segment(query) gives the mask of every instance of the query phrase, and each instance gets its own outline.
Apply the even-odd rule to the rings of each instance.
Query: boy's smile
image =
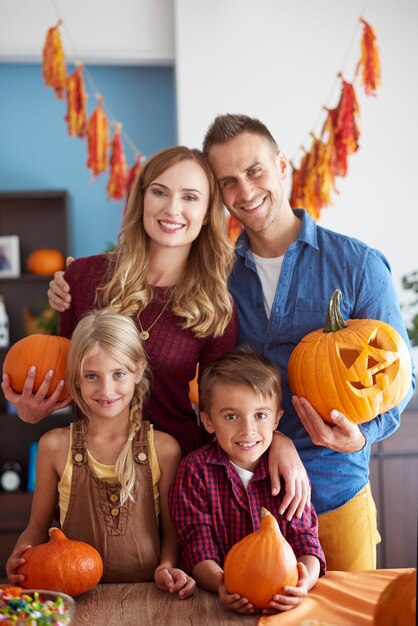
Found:
[[[231,461],[240,467],[249,471],[254,471],[260,457],[270,446],[274,432],[282,412],[278,406],[276,397],[262,397],[251,388],[243,385],[230,385],[216,384],[213,390],[209,413],[202,412],[201,417],[206,429],[210,432],[215,434],[220,447],[225,451]]]

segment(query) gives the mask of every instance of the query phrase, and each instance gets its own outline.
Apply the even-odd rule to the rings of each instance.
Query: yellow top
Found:
[[[72,460],[72,424],[70,424],[70,432],[69,447],[66,464],[62,475],[58,484],[60,515],[60,524],[63,526],[68,507],[71,489],[73,461]],[[153,486],[154,500],[155,510],[157,518],[159,514],[159,497],[158,484],[161,477],[161,474],[155,449],[154,440],[154,431],[151,424],[148,434],[149,455]],[[93,472],[98,478],[106,480],[112,483],[118,482],[115,471],[115,465],[106,465],[99,462],[95,459],[87,449],[88,455],[88,463]]]

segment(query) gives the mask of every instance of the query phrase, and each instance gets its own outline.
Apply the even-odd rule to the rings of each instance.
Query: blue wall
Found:
[[[70,196],[70,251],[76,257],[102,252],[109,243],[114,243],[121,224],[124,201],[108,200],[106,192],[108,172],[94,179],[86,166],[87,142],[77,137],[70,138],[65,120],[66,101],[57,99],[53,90],[44,86],[40,64],[0,64],[0,191],[66,189]],[[122,122],[124,131],[145,157],[176,143],[175,116],[174,74],[173,68],[102,66],[87,66],[96,87],[104,97],[105,103],[114,118]],[[87,80],[88,114],[90,116],[96,104],[96,100]],[[130,147],[124,142],[128,167],[134,162],[134,155]]]

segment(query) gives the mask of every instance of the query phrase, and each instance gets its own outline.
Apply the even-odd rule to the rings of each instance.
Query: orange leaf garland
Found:
[[[360,111],[353,85],[342,79],[342,90],[340,100],[337,107],[336,128],[336,134],[341,141],[346,147],[347,156],[352,154],[358,150],[359,146],[358,141],[360,133],[356,120]]]
[[[100,99],[98,104],[90,118],[87,129],[87,136],[88,152],[87,167],[92,170],[93,175],[96,176],[105,171],[108,167],[108,158],[107,153],[109,146],[109,126],[107,118],[102,106],[102,102]]]
[[[227,235],[229,240],[233,243],[235,243],[241,233],[243,229],[242,225],[234,216],[230,215],[228,219],[227,226]]]
[[[356,71],[356,75],[362,68],[362,76],[361,83],[365,90],[366,95],[375,97],[377,88],[381,85],[380,60],[375,32],[372,26],[366,22],[363,18],[359,18],[363,26],[363,33],[361,43],[361,56]]]
[[[142,158],[140,154],[136,158],[135,163],[131,167],[128,172],[127,176],[126,191],[126,200],[123,215],[124,217],[126,214],[129,197],[133,186],[140,173],[142,169]]]
[[[110,170],[110,175],[107,186],[107,191],[109,198],[119,200],[123,198],[126,192],[127,184],[127,169],[125,155],[120,133],[121,128],[121,124],[117,123],[115,126],[114,134],[111,145]]]
[[[59,28],[61,21],[56,26],[48,29],[43,49],[43,64],[42,71],[45,85],[54,88],[56,95],[59,99],[63,98],[66,85],[67,77],[64,54]]]
[[[67,81],[67,113],[65,117],[68,125],[68,131],[70,136],[75,136],[84,137],[87,131],[87,110],[86,106],[87,96],[84,86],[83,71],[81,64],[69,77]]]

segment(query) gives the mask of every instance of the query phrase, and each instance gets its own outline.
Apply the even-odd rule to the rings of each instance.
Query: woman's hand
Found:
[[[31,548],[31,545],[21,545],[16,547],[9,558],[6,563],[6,572],[9,583],[18,584],[25,580],[25,576],[17,573],[18,568],[26,562],[23,556],[27,549]]]
[[[282,504],[280,508],[280,515],[286,513],[286,518],[289,522],[295,514],[299,518],[301,517],[305,506],[310,506],[311,492],[310,482],[305,468],[291,439],[280,433],[274,435],[269,454],[269,470],[272,488],[272,494],[277,495],[281,490],[280,479],[281,475],[285,483],[285,493]]]
[[[5,398],[16,407],[17,412],[20,418],[25,422],[33,424],[37,423],[53,411],[63,408],[71,404],[72,400],[69,395],[64,401],[57,401],[65,384],[65,380],[60,380],[55,390],[48,398],[46,397],[54,374],[53,370],[49,370],[36,393],[32,392],[36,376],[36,367],[32,366],[29,371],[21,394],[16,393],[12,388],[10,382],[10,378],[7,374],[3,373],[3,380],[1,385]]]
[[[194,579],[189,576],[181,569],[168,567],[159,567],[155,570],[154,579],[159,589],[163,591],[167,591],[171,593],[177,593],[180,599],[187,598],[193,594],[196,586]]]
[[[67,310],[70,306],[71,301],[70,288],[64,277],[64,271],[57,271],[54,275],[54,279],[49,284],[49,288],[47,293],[50,306],[55,310],[61,312]],[[66,269],[74,261],[74,257],[66,257]]]

